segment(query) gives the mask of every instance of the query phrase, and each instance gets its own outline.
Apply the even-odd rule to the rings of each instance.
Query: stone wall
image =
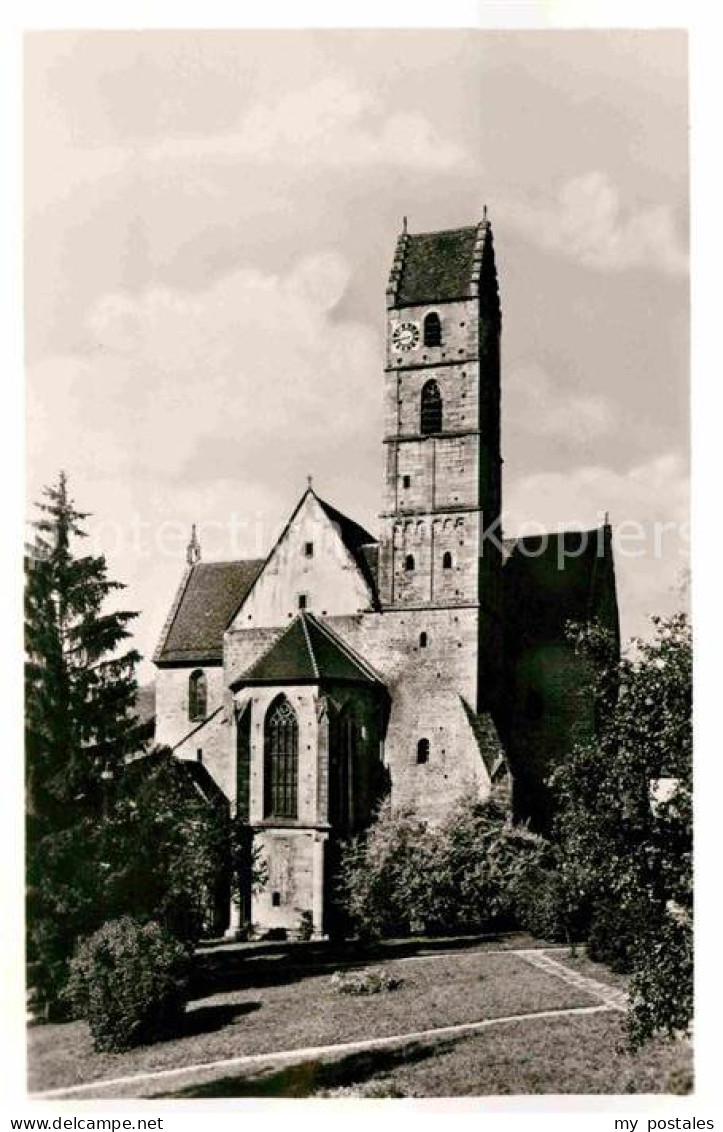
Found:
[[[432,821],[442,816],[459,794],[470,787],[484,797],[489,791],[489,779],[461,698],[465,698],[473,709],[476,704],[478,610],[470,609],[390,611],[353,618],[331,619],[332,628],[371,663],[383,678],[392,701],[384,745],[385,764],[390,775],[393,803],[413,805]],[[424,764],[417,761],[419,739],[429,740],[429,758]],[[426,645],[421,645],[421,634],[426,633]]]
[[[230,699],[226,687],[224,669],[220,665],[198,667],[205,673],[207,684],[207,717],[212,716],[204,725],[189,719],[189,677],[199,669],[185,666],[158,668],[156,678],[156,744],[170,746],[177,757],[202,762],[216,782],[230,800],[235,796],[235,767],[229,716]]]

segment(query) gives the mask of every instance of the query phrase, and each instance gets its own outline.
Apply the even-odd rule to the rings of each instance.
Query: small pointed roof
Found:
[[[382,686],[383,682],[374,669],[327,625],[307,611],[302,611],[271,645],[231,686],[232,691],[249,684],[267,684],[339,682]]]

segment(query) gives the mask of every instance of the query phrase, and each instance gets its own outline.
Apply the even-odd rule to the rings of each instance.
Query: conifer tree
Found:
[[[61,472],[56,486],[44,488],[44,501],[38,504],[37,539],[28,561],[25,607],[26,663],[26,758],[29,813],[40,835],[68,826],[82,814],[92,814],[100,802],[104,777],[122,762],[135,743],[135,666],[140,657],[135,649],[123,649],[135,612],[103,610],[107,598],[124,585],[108,579],[105,557],[75,554],[75,547],[86,535],[82,525],[89,515],[77,510],[68,492],[66,476]]]

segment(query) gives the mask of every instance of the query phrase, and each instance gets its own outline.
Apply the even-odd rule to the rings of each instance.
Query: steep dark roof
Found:
[[[263,564],[263,560],[243,560],[226,562],[200,563],[190,568],[183,579],[154,657],[156,664],[218,662],[222,660],[223,634],[233,614],[251,587]]]
[[[377,585],[378,557],[378,544],[376,539],[363,527],[317,496],[317,501],[331,522],[335,524],[346,547],[352,556],[370,588],[376,604],[378,602]]]
[[[504,621],[507,649],[513,653],[530,643],[563,639],[567,621],[584,621],[600,616],[615,629],[618,621],[610,527],[593,530],[550,533],[517,539],[508,544],[509,552],[503,571]]]
[[[234,690],[249,684],[317,683],[324,681],[371,684],[380,684],[381,680],[372,668],[334,632],[325,624],[308,612],[300,613],[263,654],[231,685]]]
[[[470,295],[470,286],[473,276],[473,256],[478,235],[477,226],[408,236],[397,294],[397,305],[456,299]]]
[[[476,741],[481,758],[492,782],[497,781],[508,769],[503,747],[495,724],[489,712],[475,713],[464,697],[460,697],[464,709]]]

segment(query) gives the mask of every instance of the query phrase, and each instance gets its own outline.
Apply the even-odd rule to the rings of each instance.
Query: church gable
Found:
[[[253,628],[285,625],[302,610],[309,610],[321,616],[349,615],[374,608],[376,599],[370,549],[375,543],[374,536],[321,500],[309,487],[265,563],[258,577],[228,626],[231,631]]]

